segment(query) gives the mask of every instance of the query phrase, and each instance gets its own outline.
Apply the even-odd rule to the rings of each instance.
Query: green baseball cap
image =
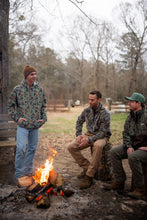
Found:
[[[125,99],[135,101],[141,102],[143,105],[145,102],[145,98],[142,94],[138,93],[133,93],[131,97],[125,97]]]

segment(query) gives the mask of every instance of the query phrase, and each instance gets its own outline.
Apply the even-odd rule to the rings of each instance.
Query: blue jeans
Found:
[[[26,175],[32,172],[33,165],[33,161],[35,154],[36,149],[37,149],[39,134],[39,129],[31,129],[21,128],[18,124],[17,129],[17,145],[15,159],[15,174],[16,178],[18,178]]]

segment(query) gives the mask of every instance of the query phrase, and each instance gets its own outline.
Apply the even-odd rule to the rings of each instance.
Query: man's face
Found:
[[[89,94],[89,104],[91,108],[95,108],[94,109],[98,107],[101,100],[100,97],[98,100],[96,94],[92,95],[94,94]]]
[[[138,109],[139,111],[141,107],[141,103],[139,102],[134,101],[130,100],[129,99],[128,106],[129,104],[129,109],[133,111],[134,112],[138,111]]]
[[[27,76],[26,80],[29,85],[31,85],[35,82],[36,78],[37,77],[36,72],[32,72]]]

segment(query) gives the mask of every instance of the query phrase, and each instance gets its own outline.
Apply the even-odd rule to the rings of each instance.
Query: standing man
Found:
[[[93,178],[96,172],[101,159],[103,147],[107,144],[111,135],[110,128],[110,115],[101,103],[101,99],[102,95],[99,91],[93,91],[89,93],[89,107],[85,108],[79,117],[76,123],[76,138],[73,142],[69,144],[68,149],[71,154],[78,164],[83,170],[81,174],[78,177],[83,179],[80,185],[80,189],[83,189],[88,188],[91,186]],[[91,162],[90,162],[81,154],[81,150],[92,146],[92,155]],[[86,122],[87,133],[84,134],[86,135],[82,135],[82,131],[83,123]]]
[[[112,148],[110,152],[113,171],[114,176],[115,180],[112,184],[106,184],[104,185],[106,189],[121,190],[124,188],[126,177],[122,164],[122,159],[128,158],[128,161],[131,169],[135,187],[134,191],[129,193],[130,196],[135,198],[139,198],[143,196],[144,194],[144,179],[142,167],[142,163],[147,163],[147,112],[145,112],[145,98],[142,94],[138,93],[135,92],[131,97],[125,97],[128,101],[129,99],[128,106],[129,104],[130,113],[125,122],[123,134],[123,145]]]
[[[13,90],[10,96],[8,103],[8,112],[11,116],[13,120],[17,123],[17,145],[15,159],[15,175],[17,179],[17,183],[19,187],[26,187],[32,184],[33,180],[31,174],[33,166],[33,161],[36,149],[37,149],[39,133],[39,128],[47,121],[46,110],[46,100],[44,91],[38,84],[36,80],[36,76],[37,72],[35,68],[31,66],[26,65],[23,71],[24,79],[21,84],[16,86]]]

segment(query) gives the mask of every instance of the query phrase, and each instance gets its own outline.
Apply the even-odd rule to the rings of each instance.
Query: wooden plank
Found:
[[[12,119],[10,115],[6,114],[0,114],[0,147],[16,147],[16,131],[17,125]],[[11,140],[9,139],[10,137],[11,139]]]
[[[118,109],[130,109],[127,107],[121,107],[115,106],[111,106],[111,108]]]
[[[0,141],[0,147],[16,147],[16,141]]]
[[[15,137],[16,135],[16,131],[14,130],[0,130],[0,138],[4,138]]]
[[[6,114],[0,114],[0,121],[13,121],[10,115]]]
[[[12,122],[13,123],[5,122],[0,122],[0,130],[11,129],[15,129],[16,131],[17,125],[14,121],[14,123]]]

